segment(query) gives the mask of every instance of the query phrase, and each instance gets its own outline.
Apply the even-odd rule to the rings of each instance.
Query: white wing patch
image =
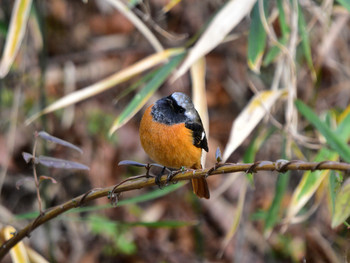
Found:
[[[202,141],[205,137],[205,132],[203,131],[202,134],[201,139]]]

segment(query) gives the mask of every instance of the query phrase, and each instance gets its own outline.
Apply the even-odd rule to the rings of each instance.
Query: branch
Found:
[[[22,229],[15,233],[13,237],[2,244],[0,248],[0,262],[6,254],[13,247],[25,237],[29,237],[32,231],[44,223],[71,209],[78,207],[98,198],[109,196],[113,196],[123,192],[147,187],[156,185],[155,179],[145,175],[130,178],[114,186],[98,189],[93,189],[82,195],[55,207],[47,209],[32,222]],[[331,170],[350,171],[350,163],[327,161],[317,163],[313,162],[279,160],[275,162],[267,161],[260,161],[253,163],[234,163],[216,164],[213,168],[207,169],[203,169],[179,172],[174,176],[173,180],[178,181],[204,177],[212,175],[239,172],[253,173],[264,170],[265,171],[275,171],[283,173],[289,170],[309,170],[313,171],[318,170]],[[167,175],[163,175],[160,181],[162,183],[166,183],[167,179]]]

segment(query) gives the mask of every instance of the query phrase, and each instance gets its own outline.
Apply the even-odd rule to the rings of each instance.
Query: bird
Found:
[[[162,98],[158,100],[147,108],[144,113],[140,123],[139,132],[141,144],[144,150],[152,160],[166,168],[180,169],[184,167],[192,169],[202,169],[201,161],[202,149],[208,152],[208,144],[205,131],[200,117],[189,96],[181,92],[175,92],[170,95]],[[208,185],[205,178],[191,178],[193,191],[198,197],[209,199],[210,195]]]

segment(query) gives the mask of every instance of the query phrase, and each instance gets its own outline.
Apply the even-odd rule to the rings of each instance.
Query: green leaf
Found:
[[[275,60],[276,58],[280,53],[281,52],[280,47],[276,46],[271,47],[267,53],[263,61],[263,65],[266,66],[268,66],[271,62]],[[286,35],[285,37],[283,37],[278,40],[281,45],[286,45],[288,38]]]
[[[350,205],[349,207],[350,199],[350,183],[349,178],[343,185],[342,189],[339,192],[336,197],[335,204],[335,208],[334,215],[332,219],[332,225],[331,223],[332,228],[334,228],[338,226],[346,220],[350,215]]]
[[[294,103],[299,111],[311,124],[315,126],[320,133],[324,136],[329,146],[341,156],[346,162],[350,162],[350,149],[348,145],[341,139],[337,133],[331,130],[330,129],[325,123],[321,121],[315,113],[306,105],[305,105],[302,101],[298,100]]]
[[[266,32],[263,26],[260,15],[259,10],[259,2],[257,1],[254,6],[251,15],[251,25],[249,34],[248,39],[248,65],[251,70],[259,74],[263,53],[266,46]],[[267,13],[267,5],[268,1],[264,0],[264,10],[265,16]]]
[[[124,222],[120,224],[131,227],[137,226],[141,226],[155,228],[175,228],[187,226],[193,226],[197,224],[198,224],[198,222],[192,221],[187,222],[185,221],[181,221],[169,220],[171,221],[166,221],[148,222],[132,222],[126,223]]]
[[[316,75],[312,59],[310,43],[309,39],[309,35],[307,31],[307,25],[305,21],[304,15],[303,14],[302,9],[299,4],[298,6],[298,25],[300,34],[302,41],[301,45],[302,43],[303,52],[307,62],[308,66],[310,69],[314,78],[316,78]]]
[[[283,6],[283,0],[277,0],[277,5],[279,13],[279,24],[281,29],[282,35],[278,40],[281,45],[286,45],[289,38],[290,30],[290,29],[287,23]],[[263,63],[264,66],[268,66],[271,62],[275,60],[275,58],[279,55],[281,51],[279,47],[275,45],[271,48],[270,48],[265,57]]]
[[[294,218],[305,204],[307,203],[314,194],[322,182],[329,174],[329,170],[318,170],[313,172],[309,171],[305,172],[300,182],[294,192],[288,208],[287,215],[288,221]],[[326,160],[335,161],[339,158],[338,154],[323,147],[318,153],[313,162],[320,162]]]
[[[257,146],[257,138],[259,137],[254,137],[254,138],[248,146],[244,154],[243,158],[243,162],[246,163],[251,163],[255,161],[255,159],[256,153],[258,149]],[[254,184],[254,180],[253,177],[254,177],[253,173],[247,173],[246,176],[248,180],[251,184]]]
[[[123,200],[119,201],[118,206],[128,205],[131,204],[149,201],[166,195],[180,188],[186,184],[186,182],[178,182],[180,183],[170,185],[162,189],[158,189],[148,193],[125,200]]]
[[[282,33],[282,37],[283,37],[287,36],[290,32],[290,28],[288,24],[287,23],[285,14],[283,6],[284,0],[277,0],[277,5],[279,13],[279,22]]]
[[[124,90],[119,94],[117,96],[114,101],[114,103],[116,103],[124,97],[126,96],[136,89],[141,86],[146,82],[152,79],[156,73],[156,71],[154,70],[144,76],[136,82],[129,87]]]
[[[120,226],[125,227],[132,227],[141,226],[155,228],[175,228],[187,226],[193,226],[199,223],[196,221],[186,221],[168,220],[152,222],[136,221],[138,222],[127,222],[115,221],[103,216],[97,215],[92,215],[87,218],[66,217],[65,220],[68,220],[80,222],[84,222],[88,221],[91,225],[94,232],[99,233],[105,231],[109,233],[115,232],[115,228]]]
[[[283,174],[281,172],[278,176],[275,188],[275,193],[274,198],[266,214],[264,230],[264,236],[267,238],[271,233],[273,228],[278,220],[278,216],[281,204],[289,182],[290,175],[290,171],[287,172]],[[283,140],[282,149],[282,159],[286,158],[286,139]]]
[[[348,0],[335,0],[340,4],[350,12],[350,1]]]
[[[254,137],[254,138],[247,148],[247,149],[244,154],[243,158],[243,162],[246,163],[251,163],[255,162],[255,157],[257,153],[268,139],[276,130],[275,128],[271,128],[273,129],[265,130],[263,131],[258,133],[258,136]],[[246,174],[247,177],[249,182],[253,185],[254,184],[253,175],[252,173],[250,173]]]
[[[335,202],[337,189],[339,186],[339,182],[338,184],[337,179],[334,171],[331,171],[329,178],[329,190],[331,205],[332,216],[334,216],[335,208]]]
[[[343,120],[339,123],[337,128],[336,133],[339,137],[339,138],[345,142],[349,140],[350,134],[350,111]]]
[[[267,214],[267,212],[263,210],[259,210],[261,209],[257,210],[257,211],[252,213],[249,218],[252,221],[257,221],[266,220]]]
[[[166,195],[180,188],[186,184],[186,182],[180,182],[176,184],[172,184],[162,189],[158,189],[147,193],[142,195],[136,196],[125,200],[121,200],[117,203],[117,207],[121,206],[126,205],[134,204],[148,201],[156,199]],[[86,207],[76,208],[68,212],[69,213],[73,212],[76,213],[94,211],[111,208],[115,207],[110,204],[105,204],[107,205],[94,206],[90,206]]]
[[[70,218],[65,216],[64,220],[69,220],[81,222],[84,221],[88,221],[90,224],[91,230],[96,233],[112,233],[116,231],[115,228],[119,223],[115,221],[113,221],[106,217],[101,215],[91,215],[87,218],[78,218],[74,217]]]
[[[0,78],[4,78],[8,73],[13,62],[16,56],[23,39],[25,32],[30,11],[32,2],[32,0],[16,0],[13,9],[11,16],[11,19],[7,36],[4,49],[0,63]]]
[[[6,37],[7,33],[7,25],[3,22],[5,21],[0,21],[0,34],[2,37]]]
[[[128,7],[131,8],[135,7],[137,5],[141,2],[143,1],[141,0],[128,0]]]
[[[128,199],[119,201],[117,205],[120,206],[144,202],[156,199],[166,195],[180,188],[186,184],[186,182],[180,182],[176,184],[172,184],[162,189],[158,189],[148,193]],[[95,206],[91,206],[75,208],[66,212],[67,213],[77,213],[95,211],[111,208],[115,208],[110,204],[105,204],[103,205]],[[36,218],[39,214],[38,212],[28,212],[30,213],[25,213],[14,216],[19,220],[28,219],[32,219]]]
[[[312,196],[318,188],[321,183],[331,172],[327,170],[323,170],[325,171],[305,172],[301,181],[295,191],[294,191],[290,205],[288,209],[288,217],[291,218],[296,215],[305,204]],[[342,123],[348,120],[346,116],[343,121],[338,127],[336,131],[330,131],[329,127],[325,123],[321,122],[315,114],[306,105],[299,101],[296,102],[298,110],[310,121],[313,122],[314,126],[320,131],[326,130],[325,134],[332,133],[331,138],[335,137],[341,141],[341,138],[347,140],[350,135],[344,127]],[[339,159],[339,156],[336,152],[328,150],[327,148],[322,148],[318,153],[314,161],[318,162],[326,160],[335,161]],[[334,189],[336,186],[330,181],[331,199],[334,194]]]
[[[39,213],[40,212],[35,211],[34,212],[30,212],[17,215],[15,215],[15,218],[18,220],[24,220],[33,219],[37,217],[38,217]]]
[[[184,54],[177,56],[170,60],[170,62],[159,69],[157,69],[155,74],[151,81],[147,83],[147,85],[138,92],[132,100],[114,122],[109,132],[110,135],[123,125],[135,115],[145,104],[148,100],[160,86],[167,78],[171,73],[176,66],[180,63],[184,56]]]
[[[298,187],[302,185],[305,187],[301,187],[299,194],[297,196],[296,200],[299,201],[303,199],[312,192],[316,191],[316,190],[321,183],[325,175],[329,174],[329,170],[320,170],[312,172],[310,171],[305,172],[305,174],[302,179],[300,184]],[[320,162],[326,160],[334,161],[338,159],[338,155],[335,153],[324,148],[319,152],[314,160],[314,162]]]
[[[278,177],[275,188],[275,193],[274,198],[270,207],[267,213],[265,221],[264,232],[265,237],[269,236],[273,228],[278,220],[278,215],[283,198],[287,188],[290,177],[290,171],[287,172],[283,174],[279,174]]]
[[[206,28],[194,45],[189,51],[188,55],[182,64],[172,77],[172,81],[176,80],[185,73],[186,73],[191,66],[199,59],[204,56],[220,44],[221,44],[224,39],[240,21],[250,13],[253,6],[256,2],[256,0],[248,0],[242,1],[230,0],[226,2],[219,11],[215,14],[213,18],[208,24]]]
[[[116,250],[122,253],[127,254],[131,254],[135,253],[137,248],[133,240],[128,237],[129,233],[127,228],[120,227],[120,223],[103,216],[99,215],[92,215],[87,218],[83,220],[79,219],[77,221],[87,221],[89,224],[92,232],[108,238],[114,243],[114,247],[109,250]]]

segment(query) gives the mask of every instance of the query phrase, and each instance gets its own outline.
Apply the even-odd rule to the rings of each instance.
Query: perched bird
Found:
[[[150,158],[165,167],[179,169],[182,167],[197,169],[201,168],[201,161],[202,149],[208,152],[208,145],[206,136],[201,119],[190,98],[182,92],[176,92],[157,101],[146,109],[141,121],[139,130],[141,143],[143,148]],[[207,182],[205,178],[192,179],[192,185],[194,193],[199,197],[209,199],[210,196]]]

